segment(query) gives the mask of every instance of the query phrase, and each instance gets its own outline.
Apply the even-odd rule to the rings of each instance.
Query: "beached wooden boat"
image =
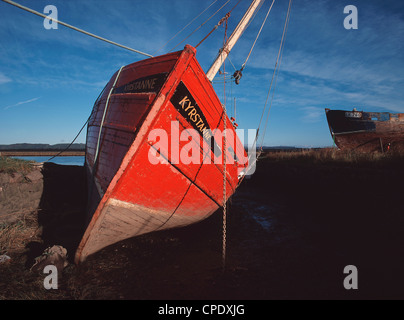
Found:
[[[89,223],[76,253],[76,262],[84,261],[88,256],[109,245],[128,238],[155,231],[188,225],[205,219],[218,209],[235,191],[248,166],[247,154],[210,82],[245,27],[262,0],[254,0],[229,40],[226,49],[221,52],[206,75],[196,59],[196,50],[188,44],[183,50],[144,60],[125,66],[115,73],[96,102],[88,125],[85,163],[88,173],[89,203]],[[183,161],[191,149],[193,160],[196,152],[199,161]],[[227,128],[226,138],[212,134],[216,130],[222,133]],[[178,138],[184,132],[190,133],[185,142]],[[226,152],[226,170],[223,160]]]
[[[404,113],[368,112],[354,110],[350,111],[325,109],[327,119],[332,137],[338,147],[344,150],[355,150],[365,152],[381,151],[382,152],[394,149],[404,149]]]

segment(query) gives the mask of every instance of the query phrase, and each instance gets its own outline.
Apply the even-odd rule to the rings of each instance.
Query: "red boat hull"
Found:
[[[90,255],[113,243],[149,232],[188,225],[207,218],[223,204],[224,193],[223,139],[221,135],[211,137],[206,129],[224,131],[224,120],[228,129],[226,136],[226,199],[234,193],[239,183],[240,173],[246,170],[248,164],[245,151],[213,88],[195,57],[196,50],[186,45],[185,50],[145,60],[126,66],[114,75],[95,104],[88,126],[86,164],[88,171],[89,193],[89,224],[76,253],[76,262],[83,261]],[[213,145],[205,147],[204,142],[210,141],[219,148],[214,150]]]

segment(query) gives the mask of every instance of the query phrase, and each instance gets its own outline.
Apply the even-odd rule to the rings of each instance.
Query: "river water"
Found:
[[[63,165],[72,165],[83,166],[85,157],[83,156],[62,156],[56,157],[50,160],[48,160],[52,157],[48,156],[16,156],[12,158],[14,158],[26,160],[39,162],[39,163],[48,161],[56,164]]]

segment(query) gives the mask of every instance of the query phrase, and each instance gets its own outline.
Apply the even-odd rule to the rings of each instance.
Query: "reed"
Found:
[[[262,158],[272,161],[295,162],[313,164],[325,164],[329,163],[351,165],[372,164],[399,163],[403,163],[404,157],[404,151],[394,151],[382,153],[380,152],[367,153],[351,151],[345,151],[334,148],[322,148],[320,149],[304,149],[296,151],[276,151],[263,153]]]

